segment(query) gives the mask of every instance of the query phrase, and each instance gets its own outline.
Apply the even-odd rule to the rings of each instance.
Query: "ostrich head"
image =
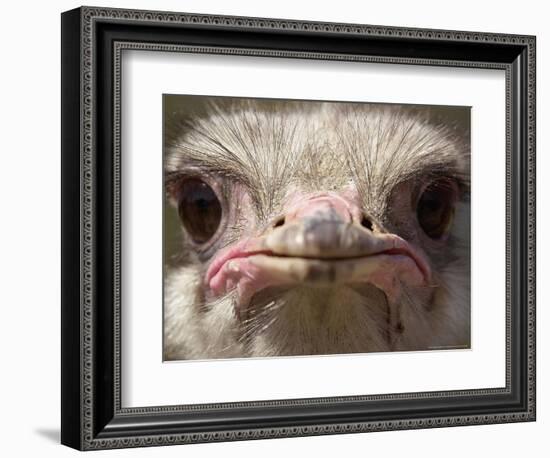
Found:
[[[469,135],[433,122],[418,110],[398,106],[312,102],[249,102],[211,107],[208,116],[172,125],[166,137],[165,180],[168,198],[179,213],[183,240],[176,265],[168,272],[165,288],[164,333],[165,359],[183,359],[326,354],[439,348],[469,346]]]

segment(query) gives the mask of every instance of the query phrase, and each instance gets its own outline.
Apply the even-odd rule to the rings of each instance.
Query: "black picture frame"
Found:
[[[241,17],[233,17],[86,7],[62,13],[62,416],[61,443],[82,450],[406,429],[526,421],[535,421],[535,37],[473,32],[433,30]],[[120,54],[123,49],[138,49],[329,60],[347,60],[455,67],[503,69],[506,73],[506,155],[507,159],[506,270],[506,388],[288,400],[132,408],[120,407],[120,141],[117,130],[120,124]]]

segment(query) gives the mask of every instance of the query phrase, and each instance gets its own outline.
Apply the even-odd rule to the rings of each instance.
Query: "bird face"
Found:
[[[166,359],[344,353],[468,345],[469,340],[467,263],[470,255],[463,232],[467,229],[468,160],[465,145],[448,130],[431,125],[416,114],[403,110],[316,103],[267,109],[250,103],[225,111],[218,110],[205,119],[183,127],[184,135],[176,135],[167,151],[166,180],[168,195],[179,216],[183,234],[182,261],[168,278],[165,311]]]

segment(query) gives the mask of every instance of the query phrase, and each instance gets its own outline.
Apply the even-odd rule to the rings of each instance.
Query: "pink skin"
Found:
[[[334,259],[321,256],[314,258],[306,258],[290,255],[284,251],[276,252],[266,247],[266,238],[268,234],[246,238],[225,249],[216,255],[206,273],[205,281],[214,296],[220,296],[236,289],[240,309],[245,308],[253,295],[267,287],[298,284],[320,285],[368,282],[384,291],[389,301],[394,302],[401,296],[401,284],[409,286],[430,286],[431,272],[425,257],[405,240],[394,234],[377,234],[371,235],[376,239],[372,251],[365,255],[358,257]],[[362,213],[351,193],[324,193],[306,196],[300,194],[289,202],[285,215],[285,224],[292,223],[316,214],[329,211],[338,216],[341,220],[350,224],[356,224],[362,219]],[[331,278],[307,275],[312,269],[325,273],[330,270],[332,274]]]
[[[311,195],[299,195],[290,201],[288,205],[288,209],[285,215],[286,222],[303,218],[317,212],[327,211],[332,210],[345,221],[353,222],[360,222],[362,213],[360,209],[353,201],[351,196],[346,198],[345,194],[340,194],[332,192],[328,192]]]

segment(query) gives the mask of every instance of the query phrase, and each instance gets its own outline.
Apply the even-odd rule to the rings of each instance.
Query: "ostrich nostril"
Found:
[[[371,231],[373,231],[373,224],[371,220],[366,216],[363,216],[363,217],[361,221],[361,225],[367,229]]]
[[[274,221],[273,228],[277,228],[283,226],[285,223],[285,218],[286,217],[282,216],[278,218]]]

